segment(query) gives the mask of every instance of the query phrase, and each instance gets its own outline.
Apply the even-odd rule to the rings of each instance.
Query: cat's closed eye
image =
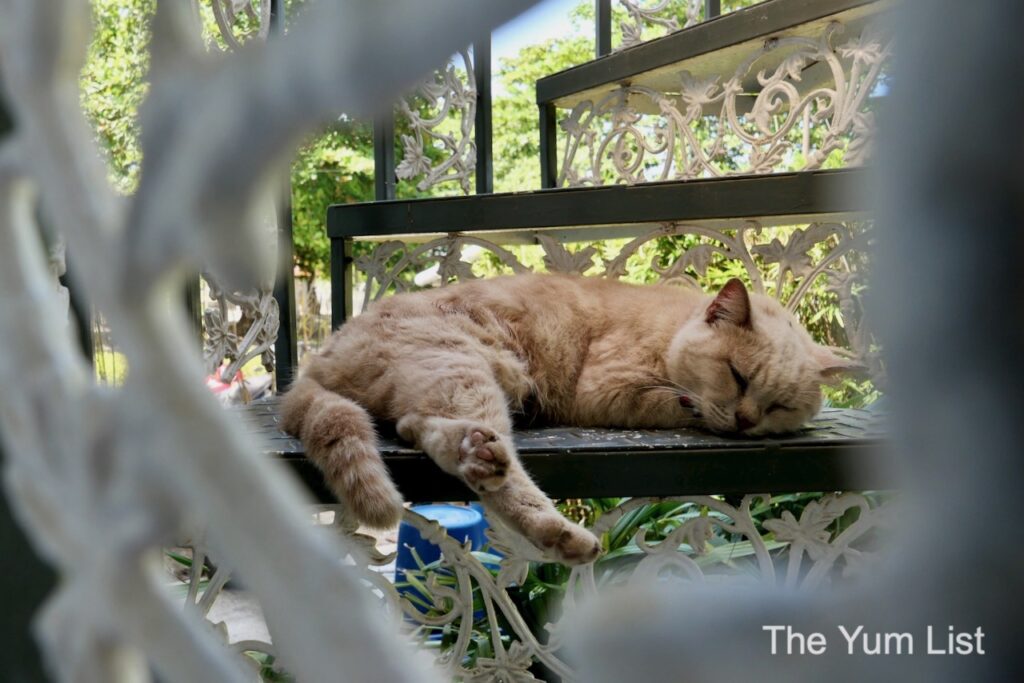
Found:
[[[772,403],[765,411],[766,414],[770,414],[774,412],[783,411],[789,411],[794,410],[787,406],[783,405],[779,403]]]
[[[749,385],[748,380],[736,370],[734,366],[730,363],[729,367],[731,374],[737,385],[741,394],[745,393]]]

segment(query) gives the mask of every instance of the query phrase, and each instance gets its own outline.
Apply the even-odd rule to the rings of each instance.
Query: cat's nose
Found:
[[[737,427],[737,431],[745,431],[755,426],[756,422],[741,412],[737,412],[735,416]]]

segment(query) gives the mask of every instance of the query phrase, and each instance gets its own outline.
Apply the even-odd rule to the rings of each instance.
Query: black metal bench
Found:
[[[885,436],[882,414],[867,410],[827,408],[800,433],[774,438],[729,438],[691,430],[630,430],[556,427],[518,429],[513,436],[522,462],[546,493],[556,498],[693,495],[712,493],[730,495],[774,491],[834,491],[876,489],[892,487],[879,473],[885,469],[878,448]],[[382,426],[381,453],[406,501],[471,500],[476,496],[457,479],[441,471],[427,455],[399,441],[387,424]],[[315,466],[304,457],[304,448],[298,440],[281,432],[277,398],[243,407],[246,418],[269,446],[269,454],[283,460],[324,504],[336,502]]]

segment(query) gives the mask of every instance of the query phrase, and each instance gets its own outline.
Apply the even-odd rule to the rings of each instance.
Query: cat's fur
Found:
[[[398,522],[403,502],[378,454],[373,419],[395,421],[399,435],[425,451],[444,471],[459,477],[477,493],[488,510],[536,545],[568,563],[589,562],[599,553],[599,543],[589,532],[563,518],[521,467],[511,440],[512,416],[529,402],[549,421],[566,425],[651,428],[696,427],[754,435],[793,431],[819,410],[821,383],[850,364],[813,341],[794,316],[772,298],[748,293],[739,280],[732,280],[714,297],[665,285],[636,286],[606,279],[551,275],[522,275],[466,283],[384,299],[344,325],[304,369],[283,403],[284,429],[302,438],[309,457],[321,468],[329,485],[363,523],[383,527]]]

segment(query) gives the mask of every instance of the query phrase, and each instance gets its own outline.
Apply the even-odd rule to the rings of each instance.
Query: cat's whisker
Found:
[[[725,410],[712,403],[709,402],[701,405],[701,410],[705,415],[709,415],[724,422],[730,419]]]
[[[668,378],[656,377],[657,381],[663,382],[669,385],[671,385],[683,391],[688,393],[692,393],[688,388]]]
[[[680,392],[676,389],[672,387],[658,386],[645,386],[639,388],[647,391],[658,392],[667,392],[674,398],[689,398],[689,395]]]
[[[675,400],[678,400],[678,396],[673,395],[667,398],[656,404],[654,408],[659,408],[668,403]],[[698,418],[700,415],[700,411],[695,407],[691,409],[694,418]]]
[[[695,407],[704,400],[702,398],[698,393],[693,391],[687,387],[667,378],[657,378],[674,388],[675,388],[678,396],[687,398]],[[661,385],[652,385],[655,387],[665,389],[671,388],[669,386]]]
[[[688,398],[672,389],[663,387],[656,388],[649,388],[650,391],[663,391],[668,393],[669,395],[655,405],[656,408],[659,408],[667,403],[671,401],[677,401],[681,398]]]
[[[668,403],[678,398],[675,396],[670,396],[655,404],[655,408],[659,408]]]
[[[702,400],[698,395],[685,389],[681,391],[673,387],[659,386],[644,386],[639,388],[651,391],[664,391],[670,393],[672,398],[683,398],[695,405]]]
[[[698,419],[703,416],[699,407],[698,407],[700,399],[691,393],[682,393],[673,387],[653,385],[639,387],[649,391],[660,391],[669,393],[669,396],[655,404],[654,408],[659,409],[667,403],[681,399],[685,399],[690,405],[683,405],[690,410],[694,418]]]

